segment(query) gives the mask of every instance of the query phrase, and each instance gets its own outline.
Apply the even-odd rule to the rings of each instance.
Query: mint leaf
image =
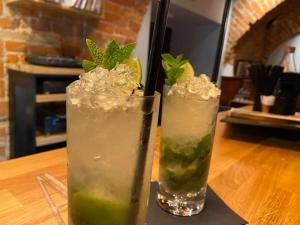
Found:
[[[170,86],[171,86],[176,83],[177,80],[184,71],[184,69],[182,68],[173,67],[171,68],[166,72],[167,76],[166,80],[165,81],[166,84]]]
[[[105,54],[104,58],[105,57],[110,57],[114,55],[120,48],[118,44],[114,39],[113,41],[111,41],[107,47]]]
[[[85,72],[88,72],[96,68],[97,65],[93,62],[88,60],[83,60],[82,62],[82,66]]]
[[[181,66],[189,62],[188,60],[184,60],[180,62],[179,61],[179,66]]]
[[[118,53],[118,59],[119,63],[121,63],[125,60],[129,58],[130,58],[131,55],[136,45],[133,43],[129,44],[128,44],[120,48],[119,52]]]
[[[85,71],[89,71],[97,67],[97,66],[101,66],[103,68],[110,70],[114,68],[117,64],[120,64],[124,62],[124,60],[129,59],[135,46],[135,44],[134,43],[125,45],[126,46],[121,46],[114,40],[109,43],[105,52],[100,49],[95,42],[89,39],[86,39],[86,43],[90,53],[94,61],[83,60],[82,64]]]
[[[168,188],[173,191],[178,193],[182,193],[199,191],[206,183],[209,167],[211,150],[212,142],[212,136],[208,134],[200,140],[194,140],[198,143],[195,146],[195,142],[187,143],[183,144],[179,141],[175,139],[167,138],[162,138],[161,141],[160,158],[160,162],[161,176]],[[181,167],[182,169],[178,172],[171,169],[175,167]]]
[[[164,53],[163,55],[162,53],[162,58],[166,61],[170,63],[171,62],[175,60],[173,56],[172,55],[168,53]]]
[[[163,60],[162,63],[163,68],[166,72],[168,70],[168,66],[167,62]]]
[[[212,139],[212,135],[210,134],[208,134],[202,138],[201,142],[199,142],[196,149],[195,150],[195,155],[199,158],[205,159],[209,154],[210,153],[213,140]]]
[[[118,44],[114,39],[108,46],[104,55],[103,62],[103,64],[101,66],[105,68],[110,70],[114,68],[116,65],[118,61],[116,55],[120,48]]]
[[[180,63],[183,58],[183,54],[181,54],[176,57],[176,62],[179,63]]]
[[[103,55],[104,55],[102,51],[100,49],[95,42],[89,39],[86,39],[86,44],[90,53],[90,54],[93,59],[97,64],[101,64],[103,60]]]
[[[167,63],[169,66],[175,67],[179,64],[178,63],[176,60],[176,58],[175,58],[170,54],[164,54],[163,58]]]
[[[189,62],[187,61],[189,60],[183,60],[183,55],[181,54],[176,57],[176,58],[171,55],[172,54],[166,53],[161,55],[163,59],[162,61],[162,65],[164,69],[167,76],[167,77],[165,80],[165,84],[171,86],[176,83],[177,79],[183,74],[184,70],[181,66]]]
[[[112,41],[109,45],[104,56],[104,67],[110,70],[111,69],[112,69],[118,64],[122,63],[122,62],[130,57],[134,48],[135,48],[135,44],[129,44],[122,47],[119,46],[116,41]]]

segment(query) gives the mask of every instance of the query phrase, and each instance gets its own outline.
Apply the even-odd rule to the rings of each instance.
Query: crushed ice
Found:
[[[176,83],[171,87],[170,88],[167,94],[170,95],[178,95],[184,97],[196,97],[200,98],[204,100],[214,99],[219,97],[221,93],[220,89],[213,83],[212,83],[207,75],[203,74],[199,75],[201,76],[196,77],[196,76],[186,80]]]
[[[116,108],[121,108],[125,109],[134,105],[134,98],[131,98],[131,96],[139,96],[142,94],[136,90],[136,94],[133,95],[133,90],[135,90],[140,86],[133,78],[133,72],[127,65],[123,64],[119,64],[113,69],[109,71],[109,70],[99,67],[87,73],[80,75],[80,79],[74,82],[68,86],[69,100],[71,104],[80,106],[81,105],[85,105],[94,108],[101,108],[107,111]]]

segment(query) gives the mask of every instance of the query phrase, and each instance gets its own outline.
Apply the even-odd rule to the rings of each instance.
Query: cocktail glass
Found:
[[[138,96],[125,97],[105,96],[105,100],[110,105],[116,105],[108,110],[98,107],[97,100],[94,103],[92,99],[87,100],[86,104],[78,104],[76,98],[72,100],[69,88],[67,94],[67,138],[68,160],[68,193],[69,215],[69,225],[128,225],[129,218],[128,217],[132,201],[132,191],[137,167],[138,153],[140,149],[143,117],[152,113],[152,122],[150,126],[150,136],[144,173],[141,193],[138,197],[137,222],[129,225],[145,225],[145,220],[150,184],[154,144],[156,132],[160,95],[156,94],[148,97]],[[151,106],[145,111],[145,105]],[[118,106],[119,102],[122,106]]]
[[[207,179],[209,170],[216,119],[219,102],[219,98],[206,100],[195,97],[184,97],[177,95],[170,95],[164,94],[163,101],[162,115],[161,138],[159,169],[159,189],[157,195],[157,200],[160,207],[166,211],[175,215],[184,216],[189,216],[200,213],[204,206],[206,193]],[[168,87],[165,87],[164,93],[167,92]]]

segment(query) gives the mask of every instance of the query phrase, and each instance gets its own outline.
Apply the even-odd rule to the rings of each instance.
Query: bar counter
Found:
[[[234,210],[253,225],[300,225],[300,219],[300,141],[289,141],[271,137],[267,134],[262,135],[257,132],[248,133],[248,127],[236,128],[219,121],[225,114],[219,113],[209,179],[209,184],[218,195]],[[56,221],[47,202],[44,197],[35,179],[37,175],[47,173],[66,183],[66,163],[67,157],[65,148],[7,161],[0,163],[0,225],[57,225]],[[156,147],[152,178],[156,180],[158,176],[158,154],[159,138]],[[63,218],[67,217],[66,206],[63,210]],[[54,199],[63,205],[64,199]]]

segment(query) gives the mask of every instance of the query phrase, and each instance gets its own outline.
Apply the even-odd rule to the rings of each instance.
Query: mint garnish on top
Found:
[[[181,67],[185,64],[188,63],[188,60],[183,60],[183,56],[182,54],[177,56],[176,58],[171,55],[171,54],[166,53],[161,55],[163,59],[162,61],[162,65],[166,73],[167,77],[165,80],[165,84],[171,86],[176,83],[177,79],[183,74],[184,70],[185,69]]]
[[[135,44],[133,43],[122,46],[119,45],[115,40],[111,41],[107,47],[106,51],[104,51],[98,47],[96,43],[90,39],[86,39],[86,44],[93,61],[87,60],[83,60],[82,63],[83,68],[85,72],[88,72],[94,69],[99,66],[106,69],[110,70],[114,68],[117,64],[121,64],[124,60],[129,59],[135,46]]]

